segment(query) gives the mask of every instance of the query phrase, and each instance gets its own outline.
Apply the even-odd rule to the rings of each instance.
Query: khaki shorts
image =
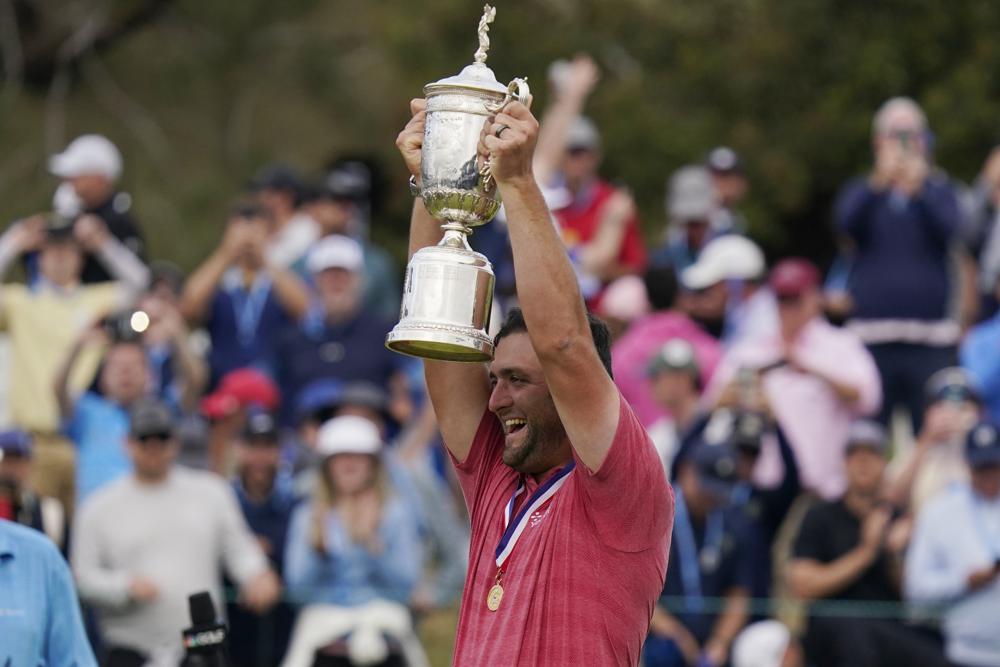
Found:
[[[30,483],[33,490],[40,496],[50,496],[59,500],[65,509],[67,518],[73,514],[75,495],[75,473],[76,453],[72,442],[58,435],[45,433],[34,433],[32,469]]]

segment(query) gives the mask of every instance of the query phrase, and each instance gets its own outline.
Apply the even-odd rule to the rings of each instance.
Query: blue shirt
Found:
[[[76,496],[78,504],[100,487],[131,471],[132,467],[126,448],[126,442],[130,426],[130,422],[127,411],[121,405],[88,390],[77,400],[72,417],[66,426],[66,434],[77,445],[76,480],[77,492]]]
[[[279,372],[278,377],[283,396],[294,397],[310,382],[324,378],[335,378],[345,382],[366,381],[384,389],[394,374],[405,369],[409,359],[385,348],[385,338],[394,323],[364,311],[348,322],[331,324],[324,321],[321,312],[314,308],[299,327],[285,331],[281,336],[278,346]],[[290,421],[293,401],[285,401],[284,422]]]
[[[280,331],[293,326],[293,320],[277,299],[267,274],[259,274],[249,290],[245,288],[240,272],[232,270],[226,273],[212,300],[205,323],[212,345],[208,360],[211,373],[211,387],[215,385],[223,375],[238,368],[253,367],[273,377],[276,365],[275,346]]]
[[[68,567],[60,554],[48,538],[34,530],[0,519],[0,665],[15,667],[96,667],[97,663],[87,640],[78,601]]]
[[[289,533],[285,561],[285,578],[291,597],[301,603],[322,603],[352,607],[362,605],[375,600],[385,600],[407,604],[422,572],[422,546],[418,533],[417,521],[411,509],[399,498],[389,498],[384,507],[377,534],[383,548],[376,554],[352,541],[344,525],[335,511],[329,511],[323,516],[322,525],[326,549],[321,555],[313,546],[311,540],[315,506],[311,503],[303,503],[294,512]]]
[[[977,378],[982,396],[990,416],[994,422],[1000,421],[1000,313],[974,327],[965,338],[960,349],[960,364]]]
[[[249,498],[239,478],[234,479],[232,484],[242,511],[247,523],[254,534],[267,540],[270,546],[268,556],[273,566],[280,575],[283,571],[284,554],[288,529],[293,511],[300,500],[293,491],[291,483],[285,476],[279,473],[274,482],[271,493],[264,501],[259,503]]]

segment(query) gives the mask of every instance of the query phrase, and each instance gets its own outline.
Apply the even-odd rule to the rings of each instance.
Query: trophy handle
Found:
[[[515,100],[530,108],[532,100],[532,98],[526,78],[515,78],[509,84],[505,95],[502,101],[498,103],[487,104],[486,107],[489,112],[494,114],[500,111],[509,103]],[[495,185],[492,175],[490,161],[487,159],[480,170],[480,175],[483,179],[483,189],[488,192],[493,189]]]

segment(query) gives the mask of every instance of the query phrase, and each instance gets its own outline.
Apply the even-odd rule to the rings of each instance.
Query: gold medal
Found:
[[[488,609],[492,612],[497,611],[501,603],[504,594],[504,590],[500,584],[498,583],[492,586],[488,593],[486,603]]]

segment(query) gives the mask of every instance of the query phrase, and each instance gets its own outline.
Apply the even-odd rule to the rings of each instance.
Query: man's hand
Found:
[[[150,580],[140,576],[135,576],[129,583],[128,592],[129,597],[136,602],[145,603],[156,600],[159,596],[159,588]]]
[[[255,613],[260,614],[264,613],[278,601],[281,593],[281,583],[273,571],[269,569],[264,572],[252,578],[241,587],[240,596],[242,605]]]
[[[73,234],[77,241],[86,251],[95,252],[99,250],[108,241],[111,236],[104,221],[95,215],[89,214],[80,217],[75,223],[73,229]]]
[[[995,565],[977,570],[970,573],[967,578],[967,584],[970,591],[975,591],[991,584],[1000,574],[1000,566]]]
[[[894,185],[899,192],[912,197],[921,191],[930,171],[929,166],[924,156],[919,154],[907,154],[903,159],[900,170]]]
[[[221,242],[218,251],[229,263],[235,263],[241,256],[245,255],[253,242],[253,235],[251,226],[241,221],[237,220],[228,224]]]
[[[588,54],[577,54],[565,69],[565,74],[554,82],[557,94],[562,98],[581,102],[588,97],[600,79],[600,72],[596,64]]]
[[[494,116],[488,118],[480,135],[479,154],[482,158],[489,160],[492,175],[498,184],[524,179],[533,179],[532,161],[539,128],[538,122],[527,107],[519,102],[512,101]]]
[[[898,142],[892,140],[884,139],[877,143],[874,169],[869,182],[877,191],[885,190],[895,182],[900,172],[903,159],[902,150]]]
[[[657,636],[672,639],[683,655],[687,664],[692,665],[696,663],[700,655],[701,649],[697,641],[689,631],[674,618],[656,606],[650,624],[649,632]]]
[[[859,545],[872,560],[876,558],[881,550],[884,543],[891,518],[891,513],[889,509],[884,507],[877,507],[864,520],[861,527],[861,541]]]
[[[43,215],[35,215],[26,219],[15,222],[5,234],[19,255],[40,250],[46,238],[46,222]]]
[[[418,98],[410,100],[411,119],[397,137],[396,144],[410,173],[418,179],[420,178],[422,145],[426,120],[426,100]]]

